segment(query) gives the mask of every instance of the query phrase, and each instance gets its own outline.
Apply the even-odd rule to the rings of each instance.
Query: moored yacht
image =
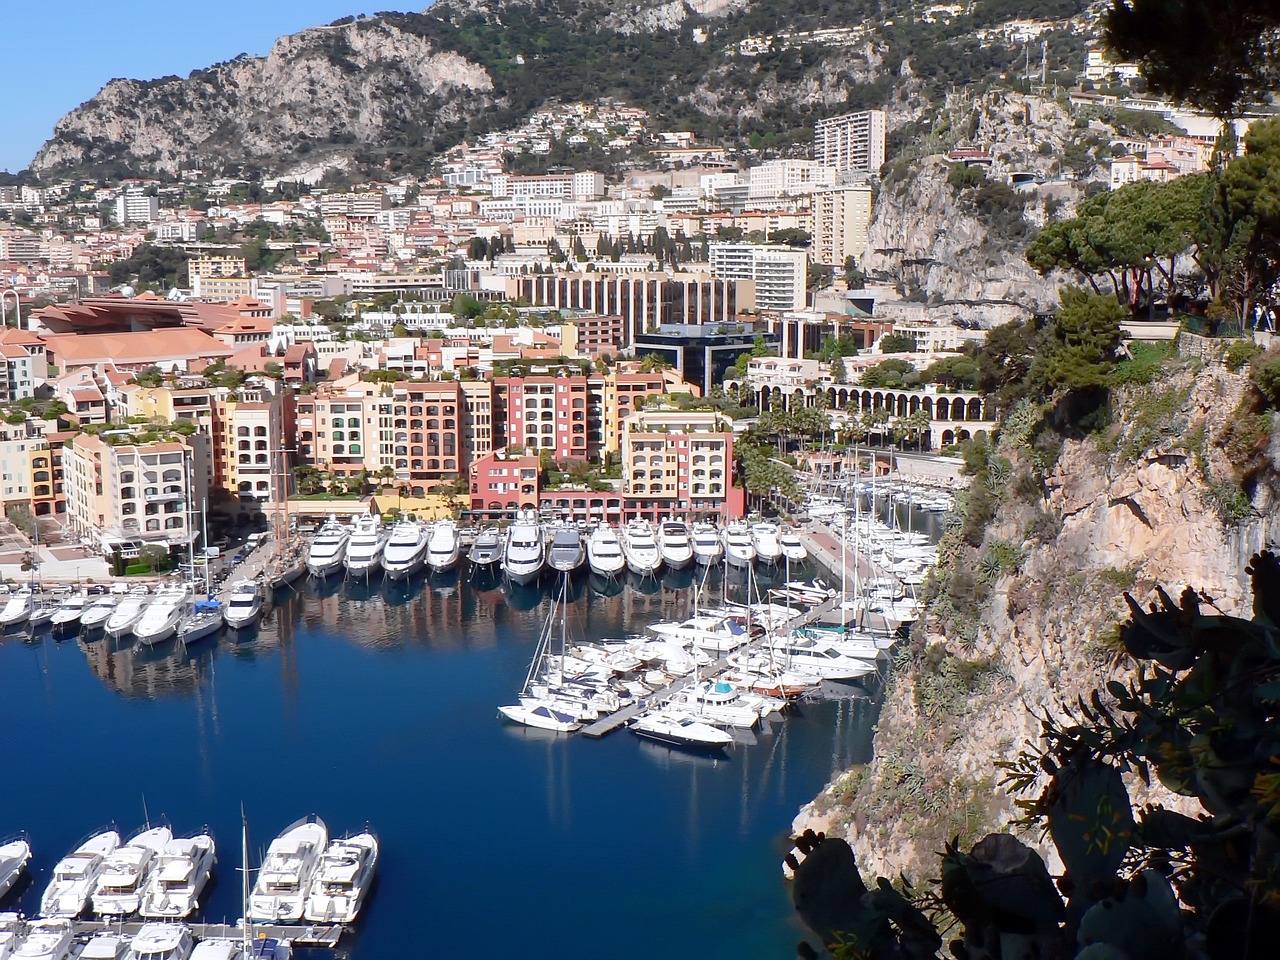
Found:
[[[660,523],[658,538],[663,561],[672,569],[683,569],[693,561],[694,556],[693,545],[690,539],[688,527],[683,521],[669,520]]]
[[[228,601],[222,612],[223,620],[230,629],[239,629],[250,626],[257,621],[261,614],[263,603],[263,595],[258,583],[251,580],[242,580],[232,585]]]
[[[468,560],[475,569],[490,569],[501,562],[503,553],[502,537],[498,528],[490,526],[480,531],[468,552]]]
[[[787,560],[793,562],[802,562],[808,558],[808,550],[797,532],[793,528],[784,527],[779,531],[778,540],[783,557]]]
[[[142,617],[150,601],[149,592],[147,586],[139,586],[131,589],[107,620],[104,629],[109,636],[117,639],[131,632]]]
[[[13,950],[11,957],[15,960],[65,960],[70,956],[74,940],[74,930],[71,921],[65,918],[36,919],[28,925],[27,932],[21,943]]]
[[[756,553],[749,528],[744,522],[733,522],[726,527],[723,537],[725,559],[729,565],[740,568],[748,567],[755,561]]]
[[[626,563],[616,529],[605,523],[601,523],[592,531],[587,540],[586,547],[588,561],[591,571],[598,575],[611,578],[616,576],[624,570]]]
[[[687,647],[691,645],[707,652],[720,654],[737,650],[749,641],[750,635],[747,629],[735,618],[716,615],[699,615],[681,622],[662,621],[649,624],[648,629],[657,636],[670,638]]]
[[[410,577],[422,569],[428,542],[427,537],[428,532],[419,521],[405,518],[396,523],[384,548],[382,562],[384,572],[389,579],[398,579]]]
[[[205,833],[193,837],[172,839],[158,855],[143,891],[139,911],[144,918],[183,919],[196,910],[200,896],[210,877],[216,860],[216,850],[213,836]]]
[[[720,750],[731,744],[734,740],[728,733],[700,720],[690,712],[670,706],[638,716],[631,724],[631,728],[636,734],[668,745],[691,749]]]
[[[89,899],[102,868],[104,859],[119,846],[120,838],[116,830],[107,830],[90,837],[56,864],[51,880],[42,895],[40,911],[43,916],[73,918],[81,913]]]
[[[344,562],[348,575],[370,577],[381,569],[383,554],[388,537],[388,532],[379,519],[368,513],[358,519],[347,543]]]
[[[188,960],[194,947],[194,940],[191,928],[182,923],[155,921],[142,924],[132,941],[125,960]]]
[[[582,723],[577,715],[555,704],[530,698],[526,698],[521,704],[501,706],[497,709],[503,717],[521,725],[558,732],[572,733],[581,729]]]
[[[323,821],[315,817],[301,819],[288,827],[269,845],[250,898],[248,916],[254,920],[287,923],[296,922],[302,918],[308,887],[320,858],[328,843],[328,831]]]
[[[107,594],[96,598],[90,606],[84,611],[80,621],[80,627],[82,635],[88,635],[104,627],[107,621],[115,611],[120,601],[118,597]]]
[[[190,591],[185,585],[177,584],[161,586],[133,628],[134,634],[141,643],[148,645],[159,644],[173,637],[176,633],[178,624],[187,611],[191,601]]]
[[[369,890],[377,864],[379,852],[378,840],[370,830],[357,835],[335,840],[325,849],[309,887],[304,912],[304,920],[316,923],[350,923],[354,921]]]
[[[29,864],[31,857],[31,846],[25,835],[0,844],[0,899],[7,895]]]
[[[710,523],[701,522],[694,525],[692,535],[692,542],[694,558],[697,563],[703,565],[710,565],[719,563],[723,556],[723,546],[720,534],[715,525]]]
[[[28,587],[23,587],[12,593],[0,611],[0,628],[16,626],[26,622],[35,608],[35,597],[33,591]]]
[[[752,543],[755,549],[757,560],[767,564],[775,564],[782,558],[782,550],[779,540],[779,533],[777,524],[767,521],[760,521],[751,525],[750,532]]]
[[[313,576],[322,577],[332,574],[342,567],[348,542],[350,537],[350,530],[339,522],[332,514],[320,527],[310,545],[307,556],[307,568]]]
[[[172,841],[172,832],[166,825],[141,831],[106,857],[91,896],[92,911],[100,917],[123,917],[136,913],[140,906],[142,891],[157,856]]]
[[[622,549],[628,569],[641,576],[656,575],[662,564],[662,556],[651,525],[647,520],[635,519],[628,523],[622,532],[621,539]]]
[[[581,534],[576,526],[570,523],[556,524],[552,529],[551,543],[548,552],[548,563],[557,572],[572,573],[579,569],[586,560],[586,552]]]
[[[503,567],[509,579],[518,584],[528,584],[539,578],[546,561],[546,554],[542,528],[535,511],[526,508],[521,510],[508,532]]]
[[[428,542],[426,561],[431,571],[435,573],[442,573],[454,569],[459,563],[461,556],[461,548],[456,521],[451,520],[441,520],[433,525]]]
[[[55,637],[67,635],[78,629],[83,615],[92,602],[88,596],[82,593],[75,593],[65,598],[52,615],[50,621],[52,631]]]

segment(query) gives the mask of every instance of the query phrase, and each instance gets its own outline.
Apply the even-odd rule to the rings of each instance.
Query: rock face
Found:
[[[279,39],[266,58],[245,57],[193,73],[188,79],[173,77],[145,83],[131,80],[113,80],[96,97],[62,119],[32,164],[40,174],[62,167],[91,165],[102,174],[142,169],[172,175],[180,169],[230,157],[277,170],[304,159],[312,152],[339,154],[351,144],[377,144],[389,138],[404,139],[407,133],[420,140],[463,123],[469,114],[492,104],[493,80],[482,67],[384,19],[368,19],[335,26],[314,28]]]
[[[1007,498],[987,529],[985,543],[1021,544],[1025,558],[1017,572],[995,576],[981,609],[976,637],[947,636],[937,629],[913,641],[915,657],[904,656],[890,683],[876,733],[874,762],[842,774],[796,818],[795,832],[811,827],[849,840],[865,873],[925,880],[937,876],[937,851],[956,834],[965,844],[1008,824],[1019,812],[999,784],[1003,775],[995,763],[1011,759],[1024,744],[1037,742],[1040,715],[1062,716],[1063,706],[1128,673],[1119,651],[1117,626],[1129,616],[1122,593],[1148,603],[1158,584],[1175,596],[1186,584],[1209,596],[1224,613],[1249,616],[1250,586],[1243,570],[1250,556],[1280,534],[1274,510],[1230,532],[1212,509],[1198,456],[1207,457],[1209,472],[1226,470],[1225,455],[1212,444],[1196,452],[1165,442],[1124,453],[1125,434],[1116,436],[1118,450],[1103,450],[1097,440],[1067,442],[1047,480],[1044,495]],[[1245,379],[1218,366],[1179,377],[1123,400],[1116,421],[1142,424],[1141,404],[1151,404],[1159,390],[1182,401],[1169,421],[1175,429],[1212,438],[1238,404]],[[1026,533],[1037,517],[1047,518],[1057,534],[1034,546]],[[1188,813],[1184,799],[1148,793],[1131,783],[1135,803],[1155,799]],[[1021,838],[1036,847],[1035,835]]]

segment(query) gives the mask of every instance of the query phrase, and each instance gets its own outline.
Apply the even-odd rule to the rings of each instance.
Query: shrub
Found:
[[[1263,352],[1259,346],[1250,340],[1240,339],[1232,342],[1226,349],[1224,357],[1226,367],[1233,372],[1237,372],[1249,363]]]

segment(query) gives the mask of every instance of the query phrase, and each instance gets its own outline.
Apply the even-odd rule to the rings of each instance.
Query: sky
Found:
[[[174,74],[185,77],[192,71],[242,54],[265,55],[279,36],[371,10],[358,9],[359,0],[223,0],[215,5],[156,0],[2,0],[3,41],[0,45],[0,169],[16,173],[26,168],[61,117],[96,94],[112,78],[151,79]],[[399,3],[382,1],[374,9],[422,10],[429,2]]]

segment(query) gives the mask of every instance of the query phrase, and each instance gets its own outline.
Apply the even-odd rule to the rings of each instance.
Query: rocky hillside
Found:
[[[1259,448],[1266,476],[1254,490],[1254,520],[1228,527],[1220,517],[1220,489],[1211,478],[1232,475],[1225,452],[1246,378],[1216,363],[1198,372],[1192,364],[1162,380],[1125,391],[1109,435],[1065,443],[1042,486],[1032,480],[1031,463],[1041,454],[1024,446],[1022,425],[1012,417],[985,481],[1001,501],[977,548],[959,546],[960,531],[950,534],[954,560],[939,571],[944,585],[932,603],[927,626],[899,656],[876,733],[874,763],[839,776],[796,820],[797,831],[810,826],[846,838],[855,846],[863,872],[925,880],[937,876],[937,852],[955,835],[967,844],[1016,817],[1015,805],[999,786],[1002,775],[995,762],[1008,759],[1039,732],[1038,715],[1061,716],[1063,705],[1126,673],[1116,628],[1129,615],[1121,597],[1125,590],[1146,601],[1161,584],[1175,597],[1184,584],[1196,587],[1226,613],[1239,613],[1250,594],[1244,568],[1251,555],[1280,533],[1274,505],[1274,483],[1280,465],[1280,446],[1274,436]]]
[[[779,151],[808,145],[814,118],[845,110],[890,104],[896,127],[917,119],[953,85],[1007,83],[1009,64],[1022,48],[1001,33],[999,25],[1020,15],[1053,18],[1057,26],[1047,34],[1051,80],[1071,78],[1082,56],[1086,4],[1082,0],[980,1],[955,17],[924,20],[913,5],[865,0],[834,6],[823,0],[454,0],[442,0],[422,14],[384,14],[315,28],[281,39],[266,58],[246,57],[178,77],[143,82],[118,80],[64,118],[32,164],[41,175],[90,167],[97,175],[172,174],[185,164],[225,173],[251,167],[273,175],[309,166],[357,163],[375,169],[423,168],[432,156],[464,136],[511,127],[544,102],[613,98],[647,109],[666,127],[689,127],[706,136]]]

